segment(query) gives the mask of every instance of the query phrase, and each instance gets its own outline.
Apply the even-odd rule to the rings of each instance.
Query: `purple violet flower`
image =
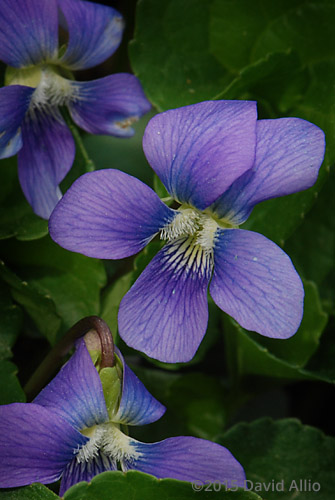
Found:
[[[122,426],[142,425],[157,421],[164,413],[166,408],[152,396],[126,364],[118,350],[119,360],[116,367],[102,369],[99,375],[83,340],[78,342],[76,352],[58,374],[40,393],[32,403],[17,403],[0,406],[0,488],[21,486],[37,482],[48,484],[61,478],[60,497],[72,485],[81,481],[89,481],[96,475],[107,470],[116,470],[119,464],[124,472],[130,469],[144,472],[160,478],[171,478],[188,481],[225,481],[228,486],[243,486],[245,478],[243,468],[227,449],[215,443],[198,438],[182,436],[169,438],[159,442],[147,444],[131,438],[122,432]]]
[[[127,73],[116,74],[88,82],[75,82],[70,71],[90,68],[99,64],[115,52],[122,38],[123,24],[121,15],[113,8],[80,0],[2,0],[0,7],[0,59],[8,65],[5,81],[7,86],[0,89],[0,159],[18,154],[18,175],[23,192],[35,213],[47,219],[61,196],[59,185],[72,166],[75,154],[74,140],[58,108],[66,105],[74,122],[89,133],[127,137],[133,134],[130,125],[151,108],[136,77]],[[59,26],[69,34],[67,46],[58,48],[58,32]]]
[[[243,327],[268,337],[284,339],[293,335],[299,327],[303,313],[303,285],[288,256],[275,244],[260,234],[238,228],[248,217],[256,204],[267,199],[300,191],[314,185],[323,159],[325,144],[323,132],[316,126],[299,118],[257,120],[256,103],[243,101],[208,101],[164,112],[151,119],[144,134],[143,146],[148,162],[164,184],[171,197],[181,205],[175,210],[166,206],[152,190],[137,179],[117,170],[106,170],[85,174],[74,183],[54,210],[49,225],[51,237],[63,247],[95,258],[118,259],[136,254],[157,234],[167,242],[142,273],[121,302],[118,317],[120,335],[128,345],[164,362],[185,362],[193,357],[206,331],[208,319],[207,289],[217,306],[230,315]]]

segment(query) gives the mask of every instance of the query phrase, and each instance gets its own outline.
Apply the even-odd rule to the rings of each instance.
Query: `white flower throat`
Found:
[[[192,208],[180,208],[173,221],[164,227],[161,231],[160,238],[166,240],[171,241],[187,237],[190,246],[195,247],[199,246],[202,251],[208,256],[211,256],[215,243],[216,233],[219,225],[211,215],[204,213]]]
[[[36,118],[36,113],[43,112],[53,116],[57,120],[62,121],[58,109],[59,107],[68,105],[74,102],[89,100],[89,92],[82,87],[75,81],[71,72],[65,68],[55,64],[41,64],[41,65],[18,69],[10,67],[6,69],[5,85],[20,85],[35,88],[29,107],[28,113],[32,119]],[[119,119],[114,122],[115,126],[121,130],[127,130],[138,120],[139,116],[135,115]]]
[[[123,468],[127,468],[127,464],[131,463],[138,458],[140,454],[131,443],[130,438],[121,431],[115,424],[109,422],[107,423],[98,425],[81,431],[85,436],[89,438],[89,441],[78,450],[75,451],[77,463],[83,463],[93,460],[101,453],[105,454],[115,464],[120,463]]]
[[[31,101],[29,109],[30,113],[34,114],[35,110],[45,110],[52,113],[55,108],[65,105],[71,101],[78,98],[76,86],[72,84],[71,80],[62,77],[59,72],[59,67],[45,64],[43,65],[20,69],[8,68],[5,81],[6,85],[22,85],[35,88]]]

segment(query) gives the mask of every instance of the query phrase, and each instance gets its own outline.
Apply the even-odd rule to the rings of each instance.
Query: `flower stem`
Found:
[[[28,400],[33,399],[47,383],[55,371],[61,366],[64,357],[74,345],[76,340],[82,337],[89,332],[95,332],[100,343],[101,361],[100,368],[115,366],[114,347],[113,338],[107,323],[97,316],[90,316],[82,319],[69,329],[65,335],[53,348],[30,378],[24,388]]]
[[[61,111],[64,119],[72,134],[75,141],[76,146],[76,150],[81,156],[84,163],[86,172],[90,172],[95,170],[95,166],[93,161],[89,157],[83,142],[79,131],[77,127],[73,122],[71,117],[66,107],[62,107]]]

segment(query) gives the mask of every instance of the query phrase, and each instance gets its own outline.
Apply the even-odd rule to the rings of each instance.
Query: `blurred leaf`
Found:
[[[211,377],[201,373],[196,373],[192,374],[186,374],[176,380],[170,387],[168,399],[168,405],[169,411],[174,411],[176,415],[182,422],[186,433],[192,435],[205,439],[213,440],[224,429],[226,422],[226,401],[227,397],[223,387],[218,378]]]
[[[310,0],[281,0],[271,3],[264,0],[257,0],[251,4],[248,0],[213,0],[211,11],[211,50],[222,64],[234,72],[238,72],[240,68],[246,66],[271,52],[278,52],[286,50],[288,46],[295,48],[304,59],[311,62],[318,59],[322,56],[333,57],[331,42],[334,41],[334,33],[330,22],[332,18],[334,5],[332,1],[311,2]]]
[[[254,231],[262,234],[278,244],[280,246],[284,246],[287,238],[291,236],[296,228],[303,222],[305,215],[311,207],[316,198],[318,191],[323,184],[321,179],[314,187],[306,191],[279,198],[272,199],[261,203],[256,206],[248,220],[240,228]]]
[[[315,498],[322,500],[331,500],[335,487],[335,474],[333,465],[335,458],[335,439],[324,435],[321,431],[315,428],[302,425],[298,420],[290,419],[276,421],[266,418],[257,420],[250,424],[241,423],[235,426],[222,437],[220,444],[227,447],[240,462],[245,469],[249,487],[268,500],[277,500],[278,498],[308,500]],[[316,483],[317,493],[307,487]],[[269,490],[265,489],[265,485],[270,485]],[[257,489],[259,484],[261,489]]]
[[[158,239],[158,236],[146,246],[140,253],[136,255],[134,260],[133,283],[135,281],[159,251],[163,246],[164,242]]]
[[[6,239],[14,236],[20,240],[31,240],[40,238],[44,236],[48,233],[48,228],[47,221],[42,219],[33,213],[32,209],[26,200],[23,194],[20,186],[18,180],[16,164],[16,157],[0,160],[1,166],[0,201],[1,206],[0,213],[0,239]]]
[[[99,136],[87,134],[83,136],[83,143],[89,156],[94,162],[96,169],[115,168],[135,177],[152,186],[153,172],[146,160],[142,147],[142,139],[145,128],[149,120],[154,113],[150,112],[133,125],[135,132],[134,136],[127,138],[120,138],[109,136]]]
[[[242,68],[234,79],[229,83],[227,87],[220,91],[215,99],[256,99],[263,107],[268,116],[275,118],[276,116],[274,106],[282,113],[287,113],[294,104],[300,101],[302,93],[306,92],[308,85],[308,75],[305,70],[301,66],[301,62],[297,52],[289,49],[283,52],[270,53],[256,61]]]
[[[334,201],[335,181],[335,172],[332,170],[328,180],[325,184],[313,208],[306,217],[304,222],[290,238],[285,246],[285,250],[291,256],[300,275],[307,279],[313,280],[318,286],[321,297],[328,307],[330,312],[334,311],[335,296],[334,295],[334,281],[332,275],[334,271],[335,239],[335,219],[333,216],[335,205]]]
[[[158,498],[164,500],[184,500],[193,499],[195,493],[190,483],[169,479],[158,479],[152,476],[135,471],[129,471],[125,473],[119,471],[105,472],[95,478],[89,483],[80,483],[75,485],[66,492],[63,500],[123,500],[128,497],[134,500],[157,500]],[[254,493],[241,490],[235,492],[227,491],[222,487],[221,491],[215,493],[215,498],[225,498],[233,500],[258,500],[261,498]],[[213,489],[209,491],[197,491],[196,498],[209,500],[213,498]]]
[[[105,291],[102,299],[101,310],[101,316],[106,322],[109,326],[114,336],[116,335],[118,327],[117,316],[120,303],[123,297],[127,292],[131,286],[133,282],[133,273],[132,271],[122,276],[108,287],[107,287]]]
[[[11,348],[15,342],[22,325],[22,310],[17,305],[13,304],[10,298],[9,289],[4,283],[0,283],[0,360],[12,357]]]
[[[319,348],[309,361],[305,369],[308,373],[312,375],[316,378],[322,380],[335,384],[335,367],[334,362],[335,354],[334,327],[331,321],[329,327],[322,336]]]
[[[322,309],[316,285],[312,282],[304,282],[305,291],[304,314],[301,324],[296,334],[292,337],[283,341],[276,339],[272,339],[264,337],[261,338],[262,345],[268,348],[270,352],[279,358],[287,361],[297,367],[304,367],[308,361],[317,349],[319,345],[319,340],[323,332],[328,320],[328,316]]]
[[[161,3],[154,0],[143,0],[138,3],[135,36],[129,47],[132,66],[136,74],[140,79],[147,96],[159,111],[177,107],[213,98],[229,81],[227,73],[209,51],[209,36],[210,0],[167,0]]]
[[[224,67],[238,75],[239,79],[245,82],[244,86],[256,97],[268,100],[275,109],[312,121],[325,130],[329,140],[334,144],[334,134],[335,120],[334,116],[335,104],[333,97],[335,61],[334,57],[335,43],[335,36],[333,28],[335,20],[335,6],[331,0],[316,2],[309,0],[280,0],[272,3],[265,0],[258,0],[252,4],[247,0],[213,0],[211,7],[211,23],[210,30],[211,50]],[[276,70],[278,81],[264,81],[264,61],[266,69],[273,67],[272,62],[283,59],[283,67]],[[290,111],[279,97],[280,93],[287,98],[289,92],[293,98]],[[253,66],[261,64],[258,81]],[[294,71],[295,64],[298,79],[292,78]],[[334,156],[327,160],[328,165],[334,161]],[[298,55],[298,60],[294,63],[292,56]],[[238,94],[230,94],[230,98],[238,98]],[[305,77],[299,81],[300,70]],[[286,62],[283,58],[284,53],[288,54]]]
[[[67,329],[84,316],[99,314],[100,310],[100,290],[105,284],[106,276],[102,261],[95,259],[91,259],[82,255],[66,251],[53,242],[48,236],[36,242],[16,242],[12,240],[3,245],[3,253],[6,257],[6,260],[20,272],[20,276],[27,282],[26,288],[34,290],[34,295],[39,294],[47,302],[52,304],[53,314],[62,318],[63,322],[63,329]],[[55,323],[54,317],[52,323],[54,324],[53,335],[47,334],[48,325],[50,320],[43,309],[43,301],[40,308],[38,303],[34,302],[33,307],[37,309],[38,323],[34,315],[32,317],[39,326],[40,331],[46,335],[52,343],[60,326],[60,320]],[[31,307],[28,303],[23,304],[22,299],[16,295],[14,299],[26,307],[27,311],[31,315]]]
[[[50,343],[54,343],[61,324],[61,319],[57,313],[54,302],[46,294],[39,291],[30,283],[21,279],[7,267],[3,261],[0,261],[0,275],[5,282],[9,285],[11,294],[14,300],[22,306],[33,320],[42,334],[48,339]]]
[[[321,374],[304,369],[318,347],[320,338],[327,323],[327,316],[322,309],[315,284],[308,281],[305,285],[305,314],[299,329],[292,338],[285,340],[266,338],[255,333],[246,331],[230,318],[226,317],[224,322],[225,326],[225,335],[233,345],[232,350],[227,356],[233,356],[237,363],[235,370],[240,374],[252,374],[289,379],[319,379],[332,382]]]
[[[174,201],[170,195],[169,194],[164,185],[158,176],[155,173],[153,183],[153,187],[158,196],[163,200],[166,205],[170,206]]]
[[[215,440],[218,435],[222,433],[226,425],[228,393],[222,382],[221,378],[209,376],[201,372],[185,373],[168,372],[161,370],[132,366],[135,372],[145,386],[167,409],[166,414],[158,422],[151,425],[131,429],[131,435],[141,441],[161,440],[170,435],[192,435],[204,439]]]
[[[16,376],[17,372],[17,369],[15,365],[8,361],[0,361],[0,404],[8,404],[16,402],[25,402],[26,398],[22,388]]]
[[[49,490],[46,486],[36,483],[25,487],[9,489],[4,489],[0,490],[0,499],[3,500],[52,500],[59,499],[59,496]]]

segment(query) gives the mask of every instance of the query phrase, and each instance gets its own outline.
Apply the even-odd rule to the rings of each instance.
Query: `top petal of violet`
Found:
[[[118,11],[105,5],[101,5],[86,1],[58,0],[59,5],[65,18],[64,27],[69,31],[69,42],[65,53],[61,60],[62,64],[74,70],[85,69],[98,65],[104,61],[115,52],[121,41],[124,26],[122,18]]]
[[[33,65],[56,58],[58,49],[58,25],[57,4],[56,0],[1,0],[0,9],[0,59],[7,64],[14,67],[19,68]]]
[[[143,141],[143,148],[148,161],[161,180],[172,197],[181,203],[186,203],[202,210],[211,204],[239,177],[253,165],[255,156],[257,111],[255,102],[241,101],[208,101],[164,112],[152,118],[145,130]]]
[[[261,120],[257,122],[257,139],[255,163],[251,169],[243,175],[215,202],[211,208],[219,217],[223,217],[236,224],[241,224],[247,219],[256,204],[271,198],[287,195],[307,189],[315,183],[324,157],[325,147],[325,140],[323,131],[314,124],[299,118],[282,118],[271,120]]]

